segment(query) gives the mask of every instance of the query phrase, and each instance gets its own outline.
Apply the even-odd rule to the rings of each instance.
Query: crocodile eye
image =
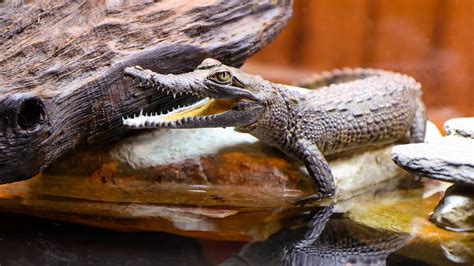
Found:
[[[219,83],[223,83],[226,84],[231,82],[232,80],[232,76],[230,72],[226,71],[220,71],[222,72],[217,72],[217,73],[213,75],[213,80],[214,80]]]

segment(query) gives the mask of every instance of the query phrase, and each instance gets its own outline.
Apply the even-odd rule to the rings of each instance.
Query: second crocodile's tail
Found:
[[[315,89],[333,84],[343,83],[355,80],[362,79],[373,76],[388,75],[405,75],[394,72],[379,69],[367,68],[345,68],[341,69],[337,69],[330,71],[326,71],[309,77],[296,84],[296,86],[305,88],[310,89]]]

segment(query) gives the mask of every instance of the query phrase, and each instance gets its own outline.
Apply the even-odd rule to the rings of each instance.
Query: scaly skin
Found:
[[[163,75],[137,67],[125,69],[125,75],[140,81],[142,85],[175,94],[191,94],[199,98],[211,98],[216,100],[207,103],[203,102],[176,110],[163,115],[141,115],[131,118],[124,118],[124,125],[133,128],[191,128],[214,127],[235,127],[238,131],[250,133],[265,143],[278,148],[289,155],[301,161],[318,187],[318,193],[299,200],[297,204],[303,204],[334,195],[335,189],[332,173],[324,156],[348,150],[392,143],[409,136],[412,142],[420,142],[424,140],[426,116],[421,97],[421,85],[409,76],[381,70],[367,69],[349,69],[339,70],[314,77],[309,87],[318,88],[307,93],[289,89],[284,85],[272,83],[263,79],[259,76],[250,75],[238,69],[226,66],[213,59],[206,59],[195,71],[177,75]]]

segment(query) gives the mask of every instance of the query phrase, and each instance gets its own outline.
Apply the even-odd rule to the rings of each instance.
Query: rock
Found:
[[[140,194],[147,193],[159,203],[174,204],[184,204],[215,206],[270,207],[291,205],[294,200],[314,192],[314,184],[301,164],[287,157],[277,150],[261,143],[251,135],[237,132],[230,128],[206,128],[179,130],[171,129],[157,130],[127,139],[105,151],[88,154],[78,154],[56,164],[44,174],[50,176],[61,176],[76,173],[79,165],[88,164],[88,168],[81,167],[85,176],[105,165],[115,165],[114,178],[133,176],[150,183],[150,187],[139,192]],[[404,174],[390,160],[390,147],[384,147],[334,159],[329,162],[337,184],[336,199],[340,201],[364,192],[374,185]],[[79,163],[86,158],[97,163]],[[86,198],[95,198],[98,196],[89,194]],[[71,197],[72,191],[64,191]],[[190,201],[189,195],[193,195],[194,200]],[[131,195],[138,192],[128,191]]]
[[[452,133],[451,135],[443,138],[431,138],[427,143],[398,145],[393,148],[392,153],[392,158],[394,162],[406,170],[417,175],[449,182],[470,185],[474,185],[474,139],[462,137],[457,133]],[[454,119],[447,122],[447,127],[450,132],[468,132],[468,127],[461,127],[467,124],[464,119]],[[459,121],[465,121],[460,124]]]
[[[474,139],[474,117],[470,117],[468,118],[459,118],[451,119],[445,122],[444,127],[444,129],[446,133],[446,135],[451,136],[458,136],[466,138]]]
[[[473,136],[474,130],[474,118],[455,118],[447,121],[444,126],[447,136],[439,139],[435,137],[427,143],[402,145],[395,146],[392,151],[392,160],[397,164],[408,171],[417,175],[448,182],[456,184],[446,190],[445,196],[438,205],[431,216],[431,220],[435,225],[448,230],[465,232],[474,230],[474,140]],[[452,260],[458,262],[464,262],[464,256],[472,257],[472,252],[467,252],[464,246],[451,241],[447,241],[443,245],[443,252]]]
[[[408,171],[419,176],[427,177],[444,181],[456,183],[461,183],[469,185],[474,185],[474,150],[472,149],[474,142],[464,146],[453,146],[434,144],[417,144],[401,145],[395,146],[392,150],[392,158],[396,164]]]
[[[435,209],[431,216],[431,220],[440,227],[450,230],[460,232],[474,232],[474,191],[472,188],[458,185],[454,185],[447,189],[444,197]]]
[[[380,194],[376,197],[362,195],[352,202],[345,216],[357,223],[366,226],[370,228],[409,234],[413,236],[412,242],[407,246],[395,252],[405,258],[409,258],[420,264],[421,261],[423,265],[451,265],[455,262],[462,262],[472,266],[474,262],[474,232],[468,232],[460,233],[446,230],[435,225],[429,220],[430,214],[442,197],[442,192],[431,194],[431,188],[423,187],[424,188],[406,190],[402,190]],[[439,182],[427,179],[422,183],[427,183],[434,184]]]
[[[224,129],[211,129],[161,130],[150,131],[141,135],[133,136],[107,148],[83,150],[54,163],[47,171],[31,180],[0,186],[0,210],[16,212],[119,230],[129,230],[166,231],[171,233],[217,239],[246,240],[262,240],[279,230],[292,217],[303,211],[292,204],[295,200],[314,192],[314,185],[303,166],[284,155],[277,150],[262,144],[250,135],[236,132],[230,128]],[[337,183],[336,201],[342,201],[362,193],[394,188],[400,177],[407,174],[390,161],[391,146],[329,160]],[[328,204],[323,201],[314,204]]]

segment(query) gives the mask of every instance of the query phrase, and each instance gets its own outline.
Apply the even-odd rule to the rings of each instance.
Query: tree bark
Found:
[[[240,66],[246,58],[258,51],[272,40],[287,23],[291,14],[291,2],[269,3],[236,0],[186,1],[127,1],[123,0],[95,1],[55,1],[49,0],[26,4],[0,3],[0,135],[0,184],[28,178],[38,173],[60,156],[80,146],[105,143],[119,138],[130,132],[121,127],[121,117],[145,110],[160,110],[168,105],[187,100],[182,98],[175,100],[153,90],[146,90],[130,85],[123,80],[123,68],[137,64],[161,73],[177,73],[192,70],[206,57],[213,57],[229,65]]]

